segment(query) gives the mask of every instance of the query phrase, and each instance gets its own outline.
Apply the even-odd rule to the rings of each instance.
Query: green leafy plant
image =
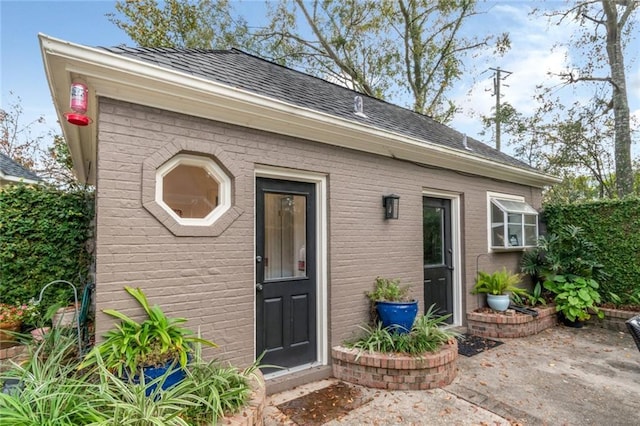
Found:
[[[377,277],[375,281],[375,287],[374,291],[366,293],[367,297],[373,302],[381,301],[398,302],[410,301],[409,292],[409,286],[400,286],[400,280]]]
[[[353,341],[347,342],[346,346],[364,351],[386,353],[404,353],[412,355],[418,355],[428,352],[435,352],[442,346],[457,336],[456,332],[442,327],[450,315],[436,316],[435,311],[435,305],[431,305],[425,315],[417,318],[410,332],[405,334],[398,334],[384,328],[379,322],[374,326],[368,326],[360,327],[364,332],[363,336]]]
[[[538,241],[538,245],[533,249],[524,253],[521,262],[522,271],[532,276],[536,282],[544,282],[549,276],[557,274],[571,274],[591,278],[598,280],[606,277],[603,266],[598,260],[596,246],[586,238],[584,231],[581,227],[570,225],[562,227],[558,232],[547,236],[541,236]]]
[[[104,310],[105,313],[121,320],[115,329],[109,331],[103,336],[105,340],[91,351],[86,357],[83,363],[83,367],[91,365],[96,362],[96,355],[100,355],[108,369],[117,371],[118,375],[123,375],[125,371],[129,374],[135,374],[141,367],[162,365],[173,360],[177,361],[182,368],[186,366],[193,344],[198,343],[216,347],[214,343],[196,336],[193,332],[179,325],[187,321],[183,318],[168,318],[158,305],[151,306],[141,289],[125,286],[125,290],[133,297],[145,311],[147,318],[141,322],[137,322],[121,312],[111,309]]]
[[[13,362],[11,368],[0,373],[0,386],[11,384],[11,389],[7,392],[0,392],[0,417],[3,425],[55,425],[68,426],[86,424],[95,424],[106,421],[107,417],[99,411],[94,402],[97,391],[88,374],[77,370],[77,344],[75,335],[68,335],[60,329],[54,329],[46,335],[45,340],[41,344],[28,346],[29,357],[27,362],[18,364]]]
[[[94,424],[119,426],[124,425],[141,425],[178,426],[216,424],[221,417],[237,412],[246,405],[251,394],[250,382],[254,377],[260,359],[244,370],[220,365],[215,361],[205,362],[201,356],[202,344],[197,342],[193,344],[193,354],[185,380],[163,391],[161,385],[171,373],[169,369],[165,375],[145,383],[145,376],[141,375],[140,384],[124,379],[107,366],[100,353],[96,351],[94,361],[89,368],[79,368],[76,337],[70,330],[54,329],[38,345],[30,340],[28,361],[24,363],[11,363],[11,368],[0,371],[0,386],[9,385],[8,391],[0,393],[0,423],[16,425],[59,425],[64,426]],[[146,390],[155,384],[154,391],[147,397]]]
[[[533,291],[527,294],[526,296],[528,300],[528,304],[532,306],[541,305],[546,305],[546,299],[543,295],[543,286],[538,281],[534,286]]]
[[[594,313],[600,318],[604,318],[604,313],[596,306],[602,301],[598,291],[599,285],[594,279],[582,277],[576,275],[568,274],[566,275],[555,275],[546,280],[544,283],[545,288],[555,294],[556,311],[561,312],[564,317],[571,321],[583,321],[590,318],[590,312]]]
[[[610,302],[618,309],[633,311],[640,311],[640,290],[636,293],[623,293],[620,295],[612,292],[608,292],[609,297],[608,298]]]
[[[92,253],[88,250],[92,245],[86,243],[92,238],[93,200],[93,192],[76,190],[63,191],[49,185],[33,185],[18,184],[5,186],[0,189],[0,303],[14,304],[38,298],[41,288],[53,280],[85,281],[88,276]],[[49,288],[43,296],[41,311],[45,313],[49,306],[59,300],[72,300],[73,296],[71,288],[60,286]]]
[[[636,257],[640,249],[640,223],[637,219],[640,215],[640,197],[629,197],[624,199],[606,200],[567,204],[549,204],[544,206],[544,216],[548,231],[557,234],[567,225],[579,225],[594,246],[593,253],[605,272],[607,276],[593,276],[600,285],[600,292],[604,300],[609,300],[609,291],[622,296],[626,294],[637,294],[640,290],[640,263]]]
[[[553,293],[557,311],[570,321],[582,321],[590,318],[590,312],[595,312],[600,318],[603,313],[598,310],[596,305],[602,302],[599,290],[600,286],[597,280],[608,277],[598,259],[596,247],[591,241],[587,239],[582,228],[572,225],[560,227],[558,234],[551,234],[547,237],[540,237],[538,246],[532,251],[524,255],[522,261],[522,270],[536,278],[538,282],[542,281],[545,289]]]
[[[479,270],[476,283],[471,292],[473,294],[485,293],[487,294],[500,295],[510,293],[522,295],[527,293],[525,289],[517,286],[521,281],[521,274],[514,274],[506,270],[506,266],[502,269],[491,274]]]

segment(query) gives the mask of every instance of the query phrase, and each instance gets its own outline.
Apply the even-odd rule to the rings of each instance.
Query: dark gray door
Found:
[[[453,314],[453,258],[451,224],[451,200],[427,197],[423,197],[423,240],[424,288],[425,310],[435,303],[436,313],[440,315]],[[447,320],[448,324],[453,322],[452,316]]]
[[[315,184],[260,178],[257,180],[256,207],[256,357],[265,352],[262,363],[286,367],[294,367],[316,361],[316,225]],[[264,367],[263,372],[278,371]]]

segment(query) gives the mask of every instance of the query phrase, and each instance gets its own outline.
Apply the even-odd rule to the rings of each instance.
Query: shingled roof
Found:
[[[42,180],[37,174],[19,164],[4,154],[0,152],[0,180],[13,181],[18,181],[23,180],[31,182]]]
[[[298,71],[290,69],[235,49],[221,50],[127,47],[100,47],[112,53],[151,63],[155,65],[206,79],[302,107],[346,119],[359,122],[366,125],[471,154],[504,164],[534,171],[530,166],[473,138],[466,138],[467,148],[463,142],[465,135],[426,116],[384,101],[364,95],[344,87]],[[362,96],[366,118],[354,114],[354,96]]]

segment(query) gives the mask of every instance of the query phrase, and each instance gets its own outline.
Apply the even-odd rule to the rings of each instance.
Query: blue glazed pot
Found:
[[[399,334],[403,334],[407,333],[411,330],[417,314],[418,308],[418,301],[406,302],[396,302],[378,301],[376,304],[377,311],[383,326],[383,327]]]
[[[181,368],[177,362],[171,361],[160,367],[143,367],[144,381],[147,384],[167,374],[164,381],[160,380],[161,390],[166,390],[182,381],[186,376],[185,370]],[[154,392],[157,387],[158,383],[154,383],[146,386],[144,394],[148,397]],[[140,383],[140,378],[138,374],[133,377],[133,383]]]

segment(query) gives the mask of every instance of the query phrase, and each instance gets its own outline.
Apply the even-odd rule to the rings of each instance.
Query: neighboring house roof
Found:
[[[0,182],[4,181],[7,182],[14,182],[37,183],[41,181],[41,179],[37,174],[21,165],[2,153],[0,153]]]
[[[102,96],[252,128],[376,154],[438,168],[443,168],[538,187],[553,184],[558,180],[480,142],[464,135],[423,115],[358,93],[346,88],[264,60],[237,50],[221,51],[189,49],[130,48],[126,47],[100,48],[87,47],[40,35],[41,47],[48,79],[65,138],[69,144],[77,174],[81,181],[95,184],[95,166],[97,139],[96,126],[77,127],[66,122],[63,114],[69,110],[69,84],[79,79],[89,85],[89,106],[87,114],[94,122],[97,117],[97,97]],[[354,96],[362,96],[366,118],[354,114]]]

